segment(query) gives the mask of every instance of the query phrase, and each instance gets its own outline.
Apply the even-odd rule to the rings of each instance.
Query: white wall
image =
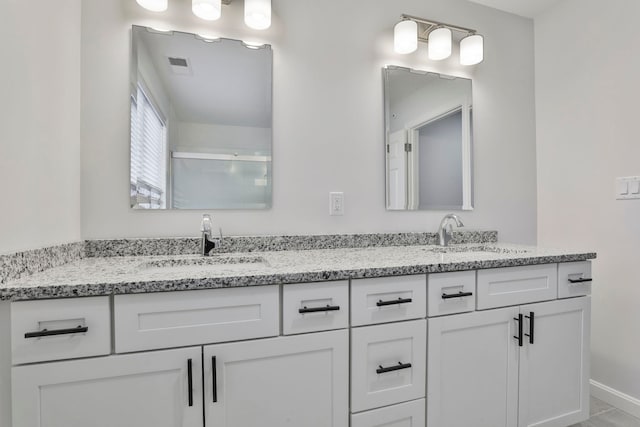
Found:
[[[80,240],[80,0],[5,0],[0,3],[0,57],[2,61],[0,88],[2,99],[0,106],[0,181],[2,185],[0,208],[0,254]]]
[[[592,379],[633,397],[640,399],[640,271],[637,264],[640,251],[640,201],[616,201],[614,197],[614,178],[618,176],[640,175],[640,144],[638,140],[638,94],[640,90],[640,58],[637,54],[640,35],[636,29],[640,3],[634,0],[565,0],[550,12],[536,19],[536,105],[538,149],[538,244],[545,246],[577,246],[597,251],[599,256],[592,265],[596,282],[593,290]]]
[[[384,196],[383,90],[381,69],[386,63],[474,78],[475,156],[476,211],[462,214],[466,226],[498,229],[504,241],[536,242],[536,193],[534,99],[533,22],[462,0],[376,0],[273,0],[274,24],[270,30],[262,32],[247,30],[242,22],[242,1],[223,7],[223,19],[211,24],[192,17],[189,0],[172,0],[167,14],[155,14],[142,10],[132,1],[83,0],[82,61],[82,233],[84,238],[198,235],[201,211],[159,212],[130,211],[128,200],[129,116],[128,91],[130,24],[163,26],[198,33],[217,33],[230,38],[259,39],[272,44],[274,55],[274,191],[273,208],[266,211],[214,211],[214,217],[228,234],[252,234],[421,231],[435,230],[444,212],[386,212]],[[402,12],[475,28],[486,37],[485,63],[467,70],[451,61],[439,64],[427,61],[424,45],[420,53],[404,57],[392,52],[392,30]],[[345,191],[345,216],[328,216],[328,192]]]

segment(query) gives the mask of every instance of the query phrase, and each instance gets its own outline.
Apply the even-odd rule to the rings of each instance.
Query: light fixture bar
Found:
[[[407,20],[412,20],[416,22],[434,27],[445,27],[455,31],[466,33],[470,33],[475,34],[477,31],[474,29],[467,28],[449,24],[441,22],[435,21],[426,20],[422,18],[406,14],[402,14],[400,19]]]

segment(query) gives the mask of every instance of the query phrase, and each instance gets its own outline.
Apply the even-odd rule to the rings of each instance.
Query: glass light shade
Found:
[[[244,18],[247,26],[254,29],[260,30],[269,28],[271,24],[271,0],[245,0]]]
[[[158,12],[166,11],[168,7],[168,0],[135,0],[139,5],[144,8],[151,11]]]
[[[192,0],[192,10],[194,14],[198,17],[202,19],[211,21],[219,19],[221,15],[221,0]]]
[[[417,50],[418,44],[418,25],[415,21],[409,20],[405,20],[396,24],[394,28],[394,51],[401,54],[408,54]]]
[[[474,65],[482,62],[484,58],[483,53],[483,37],[477,34],[468,36],[461,40],[460,45],[460,61],[461,65]]]
[[[451,54],[452,50],[452,33],[450,29],[446,28],[437,28],[429,33],[428,40],[428,57],[432,60],[440,60],[448,58]]]

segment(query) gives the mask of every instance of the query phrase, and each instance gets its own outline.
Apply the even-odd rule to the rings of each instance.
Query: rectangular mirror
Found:
[[[141,26],[132,26],[131,86],[131,145],[130,190],[131,207],[137,209],[265,209],[271,206],[272,182],[272,51],[269,45],[255,46],[231,39],[209,39],[193,34],[178,32],[163,32]]]
[[[456,77],[392,66],[387,66],[383,70],[385,101],[386,198],[386,210],[473,210],[472,157],[472,87],[470,79]]]

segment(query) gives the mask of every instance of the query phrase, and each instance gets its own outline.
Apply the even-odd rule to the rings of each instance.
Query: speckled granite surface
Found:
[[[166,256],[85,258],[0,285],[0,300],[18,300],[201,289],[319,281],[479,269],[561,262],[579,261],[595,258],[596,254],[591,252],[559,250],[493,243],[495,244],[470,245],[466,249],[459,246],[444,252],[441,248],[421,245],[326,249],[318,249],[220,254],[206,260],[196,255]]]
[[[437,244],[438,238],[437,233],[381,233],[375,234],[300,235],[284,236],[238,236],[224,237],[222,247],[216,250],[217,253],[229,253],[261,251],[305,250],[347,248],[358,248],[390,246],[431,245]],[[200,249],[200,238],[157,238],[155,239],[129,239],[95,240],[86,241],[86,255],[90,257],[135,256],[178,255],[198,254]],[[473,243],[497,243],[497,231],[484,231],[464,230],[454,232],[452,243],[460,244]]]
[[[84,255],[84,242],[77,242],[40,249],[25,251],[7,255],[0,255],[0,284],[19,278],[23,276],[43,271],[47,269],[65,264],[69,262],[81,259]]]

